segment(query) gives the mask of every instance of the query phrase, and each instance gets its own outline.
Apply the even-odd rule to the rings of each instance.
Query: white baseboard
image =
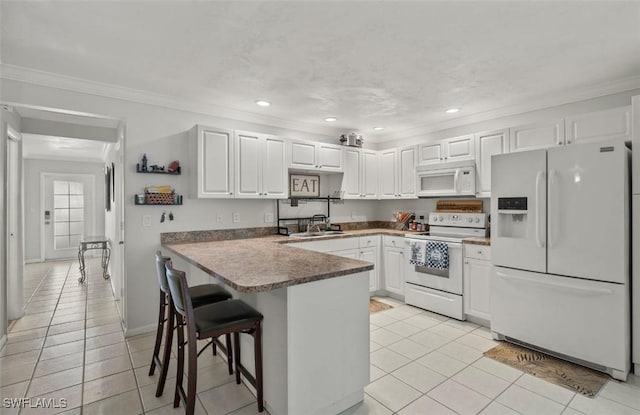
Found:
[[[36,259],[27,259],[25,260],[25,264],[30,264],[43,262],[43,260],[39,258],[34,258]]]
[[[2,349],[6,343],[7,339],[7,335],[5,334],[0,337],[0,350],[2,350]]]
[[[125,328],[124,333],[125,338],[136,336],[142,334],[151,333],[157,330],[157,324],[153,324],[145,326],[144,326],[131,329],[127,328]]]

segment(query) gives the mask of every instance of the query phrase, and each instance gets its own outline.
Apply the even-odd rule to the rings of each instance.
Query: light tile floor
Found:
[[[2,408],[1,414],[48,414],[53,413],[80,414],[183,414],[183,408],[172,409],[174,377],[172,367],[164,394],[160,399],[154,396],[156,377],[147,375],[154,339],[154,333],[125,339],[109,283],[102,279],[98,261],[91,260],[87,283],[79,285],[77,261],[30,264],[26,268],[25,298],[29,299],[25,316],[10,325],[7,344],[0,352],[0,398],[42,397],[68,400],[66,409],[46,408]],[[640,414],[640,378],[631,375],[627,384],[610,380],[595,399],[587,398],[484,357],[482,353],[495,345],[488,330],[471,323],[456,321],[384,298],[377,298],[392,304],[395,308],[371,315],[371,384],[367,386],[364,402],[348,410],[345,414],[521,414]],[[235,384],[226,371],[226,364],[219,358],[205,352],[199,359],[197,414],[256,414],[257,410],[254,398],[246,387]]]
[[[499,344],[492,339],[488,329],[468,322],[462,322],[406,305],[389,298],[375,298],[393,305],[392,309],[373,314],[370,321],[371,339],[371,383],[366,387],[365,402],[348,410],[348,414],[390,414],[411,415],[434,414],[577,414],[640,414],[640,377],[630,375],[627,383],[610,380],[593,400],[561,387],[539,379],[483,356],[483,352]]]

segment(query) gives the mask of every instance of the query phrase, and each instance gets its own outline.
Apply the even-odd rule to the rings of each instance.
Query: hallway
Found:
[[[183,408],[172,409],[173,383],[169,378],[162,398],[154,398],[156,376],[148,377],[148,371],[155,333],[125,339],[109,281],[103,281],[99,259],[88,260],[87,282],[82,286],[77,282],[79,274],[77,261],[65,261],[31,264],[25,266],[25,315],[10,325],[6,344],[0,352],[0,397],[5,405],[1,414],[40,415],[59,413],[72,414],[152,414],[185,413]],[[204,352],[199,359],[198,398],[195,414],[249,414],[257,412],[254,398],[245,386],[236,385],[226,371],[226,364],[218,357]],[[4,399],[32,398],[21,402],[22,409],[6,406]],[[153,286],[149,295],[157,296],[157,288]],[[170,377],[174,370],[171,366]]]

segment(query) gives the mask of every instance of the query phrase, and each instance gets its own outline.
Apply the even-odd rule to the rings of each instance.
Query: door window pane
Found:
[[[79,182],[65,181],[53,181],[54,193],[54,249],[65,249],[77,247],[80,239],[84,232],[84,205],[83,184]]]

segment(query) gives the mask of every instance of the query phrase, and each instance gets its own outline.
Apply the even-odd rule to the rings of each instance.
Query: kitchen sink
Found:
[[[288,236],[302,238],[309,238],[326,236],[339,234],[343,234],[345,232],[341,231],[335,230],[330,230],[330,231],[308,232],[293,233]]]

